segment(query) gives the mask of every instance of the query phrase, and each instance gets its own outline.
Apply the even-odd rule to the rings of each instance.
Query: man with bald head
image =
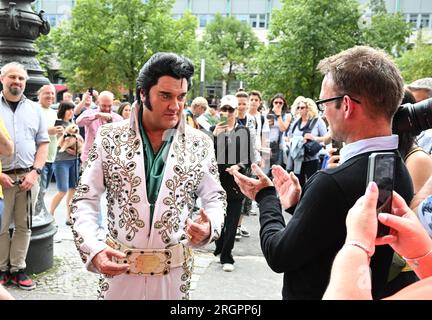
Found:
[[[109,91],[104,91],[99,94],[97,102],[99,108],[95,109],[90,109],[83,112],[76,120],[76,124],[80,127],[85,127],[85,142],[82,154],[81,155],[81,159],[84,169],[87,161],[89,151],[94,141],[97,132],[100,126],[104,124],[118,121],[122,121],[123,119],[120,115],[112,111],[112,107],[114,99],[114,95]]]
[[[22,289],[27,290],[34,289],[36,285],[24,272],[26,265],[25,261],[30,241],[32,221],[32,213],[39,186],[38,180],[47,157],[49,140],[46,120],[40,107],[35,103],[24,96],[24,92],[28,75],[24,67],[20,63],[12,62],[1,67],[0,80],[4,88],[0,94],[0,111],[7,129],[15,146],[15,152],[10,156],[0,158],[3,166],[3,171],[0,176],[0,183],[3,187],[5,204],[3,222],[0,231],[0,284],[12,283]],[[12,238],[9,234],[9,226],[13,220],[15,226]]]

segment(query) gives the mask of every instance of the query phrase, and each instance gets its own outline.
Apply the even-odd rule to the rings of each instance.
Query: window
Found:
[[[249,16],[250,20],[250,24],[252,28],[257,28],[257,25],[258,21],[257,16],[256,14],[252,14]]]
[[[260,14],[259,17],[259,28],[266,28],[266,15],[264,14]]]
[[[422,14],[421,17],[420,28],[427,28],[429,27],[430,19],[430,15],[428,14]]]
[[[413,28],[417,28],[417,26],[418,14],[416,14],[410,13],[412,14],[408,14],[409,20],[408,20],[410,24],[411,24]]]

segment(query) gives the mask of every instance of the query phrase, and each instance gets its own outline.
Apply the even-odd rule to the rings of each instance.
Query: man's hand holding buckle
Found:
[[[92,260],[93,264],[100,273],[105,275],[114,276],[119,275],[126,272],[129,268],[129,264],[120,264],[113,261],[112,260],[113,257],[120,259],[126,258],[126,256],[123,252],[114,249],[110,247],[106,247],[105,249],[96,254]]]
[[[210,224],[209,219],[205,211],[201,207],[200,212],[198,219],[194,221],[189,218],[186,222],[187,226],[186,227],[186,233],[189,239],[189,242],[193,245],[197,245],[207,240],[210,236]]]

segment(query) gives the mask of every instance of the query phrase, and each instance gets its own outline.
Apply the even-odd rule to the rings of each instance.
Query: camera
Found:
[[[90,87],[88,90],[88,91],[91,97],[92,95],[93,97],[93,87]]]
[[[398,133],[410,133],[414,135],[418,135],[424,130],[432,128],[432,97],[414,104],[409,103],[401,105],[398,109],[394,116],[393,121],[393,132]]]

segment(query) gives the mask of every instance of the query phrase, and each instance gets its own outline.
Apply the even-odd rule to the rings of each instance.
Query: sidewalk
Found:
[[[253,300],[281,299],[281,292],[283,275],[274,273],[268,266],[261,252],[259,242],[259,231],[258,216],[249,216],[244,219],[244,224],[251,233],[251,237],[236,241],[233,252],[236,268],[234,272],[223,272],[219,261],[213,256],[214,244],[195,251],[195,263],[191,286],[191,300],[220,300],[224,299]],[[61,242],[54,242],[54,264],[52,268],[40,274],[30,276],[38,283],[36,289],[29,291],[22,290],[11,286],[6,287],[16,299],[31,300],[93,300],[97,298],[99,275],[86,271],[74,243],[71,228],[65,224],[66,218],[64,199],[56,212],[56,221],[59,227],[55,239],[61,239]],[[48,205],[55,192],[55,184],[51,183],[45,200]]]

